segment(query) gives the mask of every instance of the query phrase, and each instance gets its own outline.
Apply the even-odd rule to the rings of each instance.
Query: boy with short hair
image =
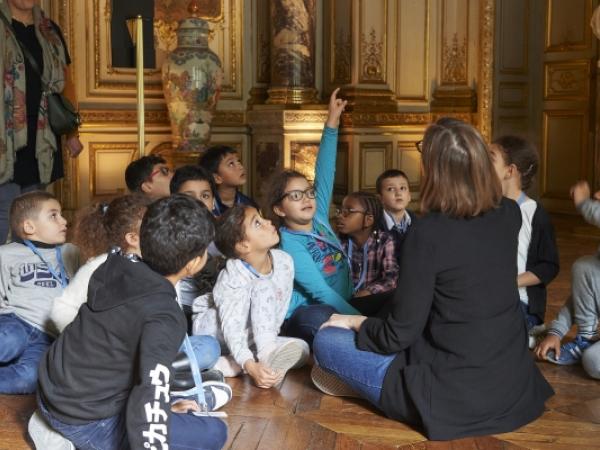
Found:
[[[236,205],[249,205],[258,208],[254,200],[240,192],[239,188],[245,184],[246,180],[246,172],[239,158],[237,151],[232,147],[221,145],[216,145],[207,149],[205,153],[199,158],[199,165],[213,175],[217,189],[213,214],[217,217],[221,215],[228,209]]]
[[[133,193],[140,193],[148,196],[154,199],[159,199],[170,195],[169,185],[174,172],[167,164],[165,159],[157,155],[148,155],[131,162],[127,167],[125,173],[125,179],[128,189]]]
[[[293,259],[286,253],[274,248],[279,242],[279,236],[275,227],[252,206],[235,206],[227,211],[219,221],[216,240],[217,246],[228,259],[226,267],[221,272],[211,295],[199,297],[194,301],[193,309],[196,314],[193,327],[194,334],[212,335],[217,338],[228,356],[222,356],[214,367],[222,371],[225,376],[237,376],[243,370],[249,374],[259,388],[269,388],[282,382],[287,370],[303,366],[309,354],[308,344],[300,339],[278,336],[289,306],[293,287],[294,273]]]
[[[582,363],[585,370],[591,377],[600,379],[600,345],[598,333],[598,328],[600,316],[600,254],[580,257],[572,266],[572,279],[571,296],[559,312],[555,320],[549,325],[547,335],[537,347],[535,351],[538,357],[560,365],[570,365]],[[592,199],[589,184],[585,181],[580,181],[572,187],[571,192],[575,206],[582,215],[586,221],[596,226],[600,226],[600,191],[596,192]],[[577,334],[575,340],[561,344],[561,340],[568,332],[574,323],[577,328]]]
[[[44,191],[32,191],[15,198],[10,208],[10,223],[15,242],[0,246],[0,394],[27,394],[35,391],[37,381],[39,360],[53,340],[55,331],[50,325],[50,315],[54,299],[60,295],[77,268],[79,255],[76,247],[65,243],[67,223],[61,214],[61,206],[52,194]]]
[[[213,176],[207,170],[200,166],[194,165],[186,165],[176,169],[170,181],[170,193],[182,193],[193,197],[205,204],[207,208],[211,211],[215,208],[216,188]]]
[[[123,449],[160,448],[181,449],[195,448],[220,449],[226,441],[226,425],[213,417],[196,417],[185,412],[199,409],[193,400],[170,405],[170,387],[173,381],[172,366],[186,333],[185,317],[175,298],[174,286],[182,277],[194,275],[206,262],[206,247],[213,237],[214,231],[209,211],[196,200],[184,195],[174,195],[155,202],[148,207],[140,228],[140,245],[143,261],[113,251],[90,279],[88,302],[82,305],[76,318],[50,348],[40,366],[38,404],[41,414],[51,427],[68,439],[78,448]],[[44,436],[31,435],[38,447]]]
[[[407,232],[412,223],[416,220],[416,215],[407,209],[411,199],[409,180],[405,172],[397,169],[389,169],[380,174],[376,181],[376,192],[384,208],[382,228],[387,231],[391,232],[396,243],[396,251],[398,256]]]

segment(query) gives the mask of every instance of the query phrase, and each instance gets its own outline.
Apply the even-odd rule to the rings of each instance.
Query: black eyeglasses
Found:
[[[415,145],[417,149],[420,153],[422,152],[423,142],[423,140],[420,140],[416,142]]]
[[[149,175],[148,180],[152,182],[153,177],[159,173],[160,173],[164,176],[168,176],[172,171],[173,170],[166,166],[161,166],[155,170]]]
[[[345,208],[341,207],[343,208],[337,208],[335,211],[336,216],[348,217],[351,214],[359,213],[360,214],[368,215],[369,214],[365,211],[351,208]]]
[[[304,190],[292,190],[285,193],[281,196],[281,200],[287,197],[292,201],[298,201],[302,200],[305,196],[310,199],[314,199],[316,195],[314,188],[311,187]]]

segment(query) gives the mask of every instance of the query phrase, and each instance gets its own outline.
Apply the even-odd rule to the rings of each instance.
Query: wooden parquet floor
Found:
[[[225,448],[233,450],[291,450],[320,449],[351,450],[397,449],[426,450],[509,450],[524,449],[583,450],[600,449],[600,381],[589,379],[580,367],[560,367],[540,361],[539,366],[557,393],[546,404],[547,409],[541,418],[522,428],[511,433],[445,442],[427,441],[424,436],[405,425],[385,418],[363,401],[324,396],[312,386],[308,368],[290,372],[280,389],[263,390],[255,387],[246,379],[231,379],[235,399],[224,409],[228,414],[229,438]],[[553,317],[570,292],[570,266],[577,257],[595,252],[600,242],[600,234],[577,219],[557,216],[553,218],[556,227],[561,260],[561,272],[549,289],[549,305],[547,318]],[[32,448],[26,434],[26,423],[34,408],[34,396],[0,396],[0,450],[15,450]]]

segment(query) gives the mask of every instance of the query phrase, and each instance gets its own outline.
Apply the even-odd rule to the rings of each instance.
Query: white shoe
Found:
[[[543,324],[537,325],[531,328],[528,333],[528,349],[534,349],[538,344],[545,336],[546,332],[546,326]]]
[[[361,397],[351,388],[335,375],[324,370],[315,364],[311,371],[311,378],[314,385],[322,392],[328,395],[335,396],[359,398]]]
[[[236,377],[242,373],[242,368],[235,361],[232,356],[222,356],[218,358],[216,363],[212,368],[218,370],[223,374],[224,377]]]
[[[31,417],[28,426],[29,435],[34,443],[37,450],[75,450],[75,446],[68,440],[58,432],[51,428],[41,415],[37,409]]]
[[[265,356],[259,355],[258,359],[272,369],[280,372],[282,382],[288,370],[301,367],[305,364],[308,359],[310,352],[308,344],[304,340],[293,338],[287,338],[284,342],[274,344],[274,348],[264,352]]]

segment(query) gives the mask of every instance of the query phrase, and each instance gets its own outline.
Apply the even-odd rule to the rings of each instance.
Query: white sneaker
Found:
[[[31,417],[28,426],[28,431],[31,438],[34,443],[37,450],[75,450],[75,446],[68,440],[58,432],[51,428],[41,415],[37,409]]]
[[[232,356],[220,356],[217,361],[213,368],[221,372],[224,377],[236,377],[242,373],[242,369],[233,358]]]
[[[310,350],[308,345],[304,340],[293,338],[287,338],[284,342],[275,344],[272,350],[264,352],[264,356],[259,355],[258,359],[272,369],[280,372],[282,382],[288,370],[301,367],[306,363],[310,354]]]
[[[324,370],[315,364],[311,371],[311,379],[314,385],[322,392],[328,395],[334,396],[360,398],[360,396],[351,388],[335,375]]]
[[[534,349],[538,344],[545,336],[546,332],[546,326],[543,324],[537,325],[531,328],[528,333],[528,349]]]
[[[208,381],[202,383],[206,400],[209,411],[215,411],[221,408],[231,400],[233,395],[231,387],[226,383],[215,381]]]

